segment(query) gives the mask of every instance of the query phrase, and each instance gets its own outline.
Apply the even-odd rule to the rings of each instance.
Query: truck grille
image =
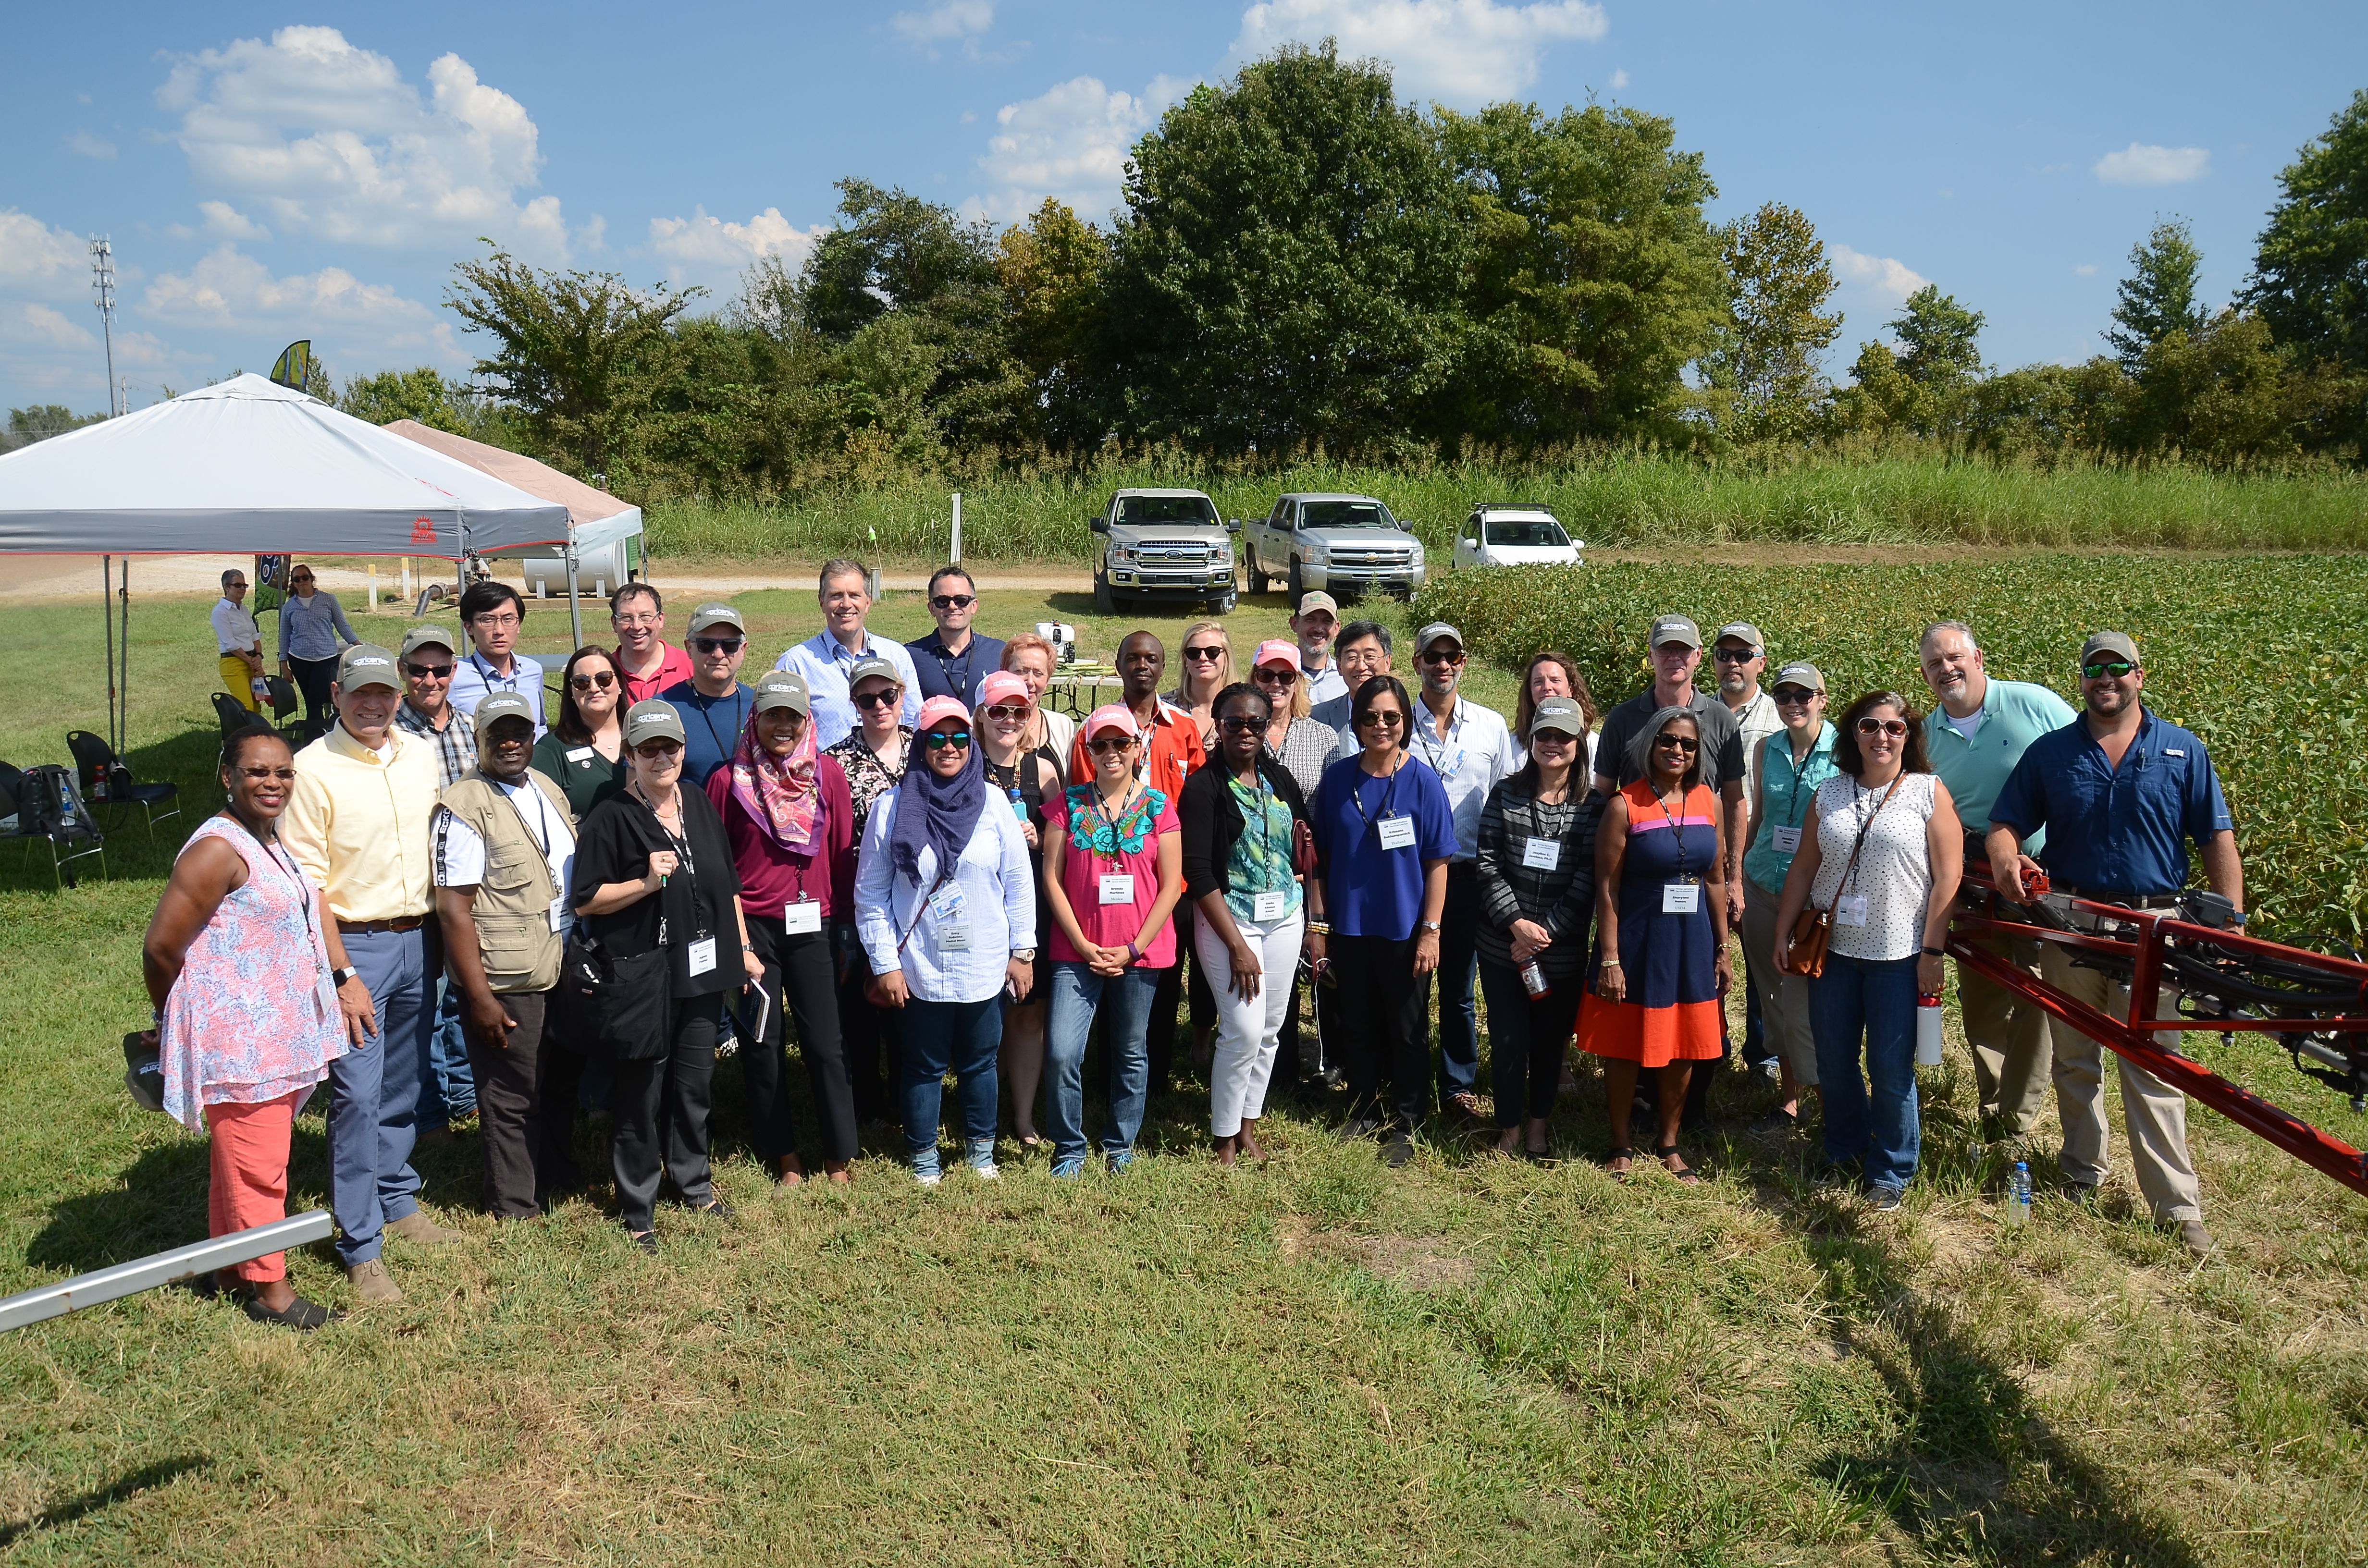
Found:
[[[1138,564],[1151,569],[1188,569],[1205,572],[1212,558],[1207,544],[1193,542],[1155,542],[1135,546],[1135,554]]]
[[[1327,553],[1329,562],[1335,566],[1371,568],[1401,568],[1411,564],[1411,551],[1404,547],[1371,546],[1333,546]]]

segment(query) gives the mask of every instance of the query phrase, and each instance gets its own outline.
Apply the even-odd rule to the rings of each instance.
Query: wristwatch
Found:
[[[345,983],[359,976],[358,967],[333,968],[332,976],[334,984],[340,988]]]
[[[1019,961],[1032,963],[1036,957],[1036,949],[1032,948],[1024,949],[1013,949],[1010,954],[1011,958]]]
[[[1420,921],[1419,926],[1422,930],[1435,934],[1440,932],[1441,928],[1440,923],[1436,921]]]

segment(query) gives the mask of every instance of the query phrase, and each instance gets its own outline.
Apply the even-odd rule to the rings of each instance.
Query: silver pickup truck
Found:
[[[1283,578],[1293,606],[1304,592],[1321,590],[1343,598],[1378,590],[1408,599],[1424,585],[1427,572],[1423,544],[1380,500],[1360,494],[1287,494],[1280,497],[1268,518],[1248,525],[1243,544],[1250,591],[1265,592],[1271,579]]]
[[[1212,500],[1201,492],[1181,489],[1123,489],[1116,492],[1103,512],[1088,518],[1092,532],[1106,536],[1094,575],[1096,609],[1099,614],[1113,615],[1137,602],[1203,603],[1212,614],[1224,615],[1234,609],[1237,597],[1231,535],[1241,530],[1241,523],[1222,519]]]

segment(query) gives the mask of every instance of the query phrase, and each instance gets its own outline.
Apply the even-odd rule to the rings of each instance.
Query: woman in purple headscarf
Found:
[[[878,800],[866,825],[856,877],[857,927],[881,1006],[901,1009],[904,1129],[918,1182],[933,1187],[940,1178],[938,1139],[943,1076],[956,1074],[967,1162],[980,1179],[994,1179],[1002,995],[1024,999],[1031,987],[1037,937],[1034,881],[1029,848],[1013,812],[991,809],[969,710],[953,698],[936,698],[922,706],[914,740],[919,765],[909,764],[897,789]]]

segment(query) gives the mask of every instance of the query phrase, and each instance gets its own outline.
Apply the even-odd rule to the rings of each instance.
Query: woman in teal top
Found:
[[[1795,662],[1782,668],[1770,687],[1784,729],[1761,740],[1754,760],[1755,791],[1751,805],[1751,835],[1744,860],[1745,904],[1743,929],[1748,981],[1757,994],[1764,1028],[1778,1055],[1783,1103],[1753,1125],[1754,1131],[1789,1133],[1798,1126],[1799,1090],[1818,1085],[1816,1050],[1810,1026],[1807,980],[1775,968],[1776,918],[1786,877],[1806,824],[1814,821],[1813,798],[1818,786],[1839,772],[1834,758],[1836,730],[1825,718],[1827,699],[1822,674],[1811,664]]]

